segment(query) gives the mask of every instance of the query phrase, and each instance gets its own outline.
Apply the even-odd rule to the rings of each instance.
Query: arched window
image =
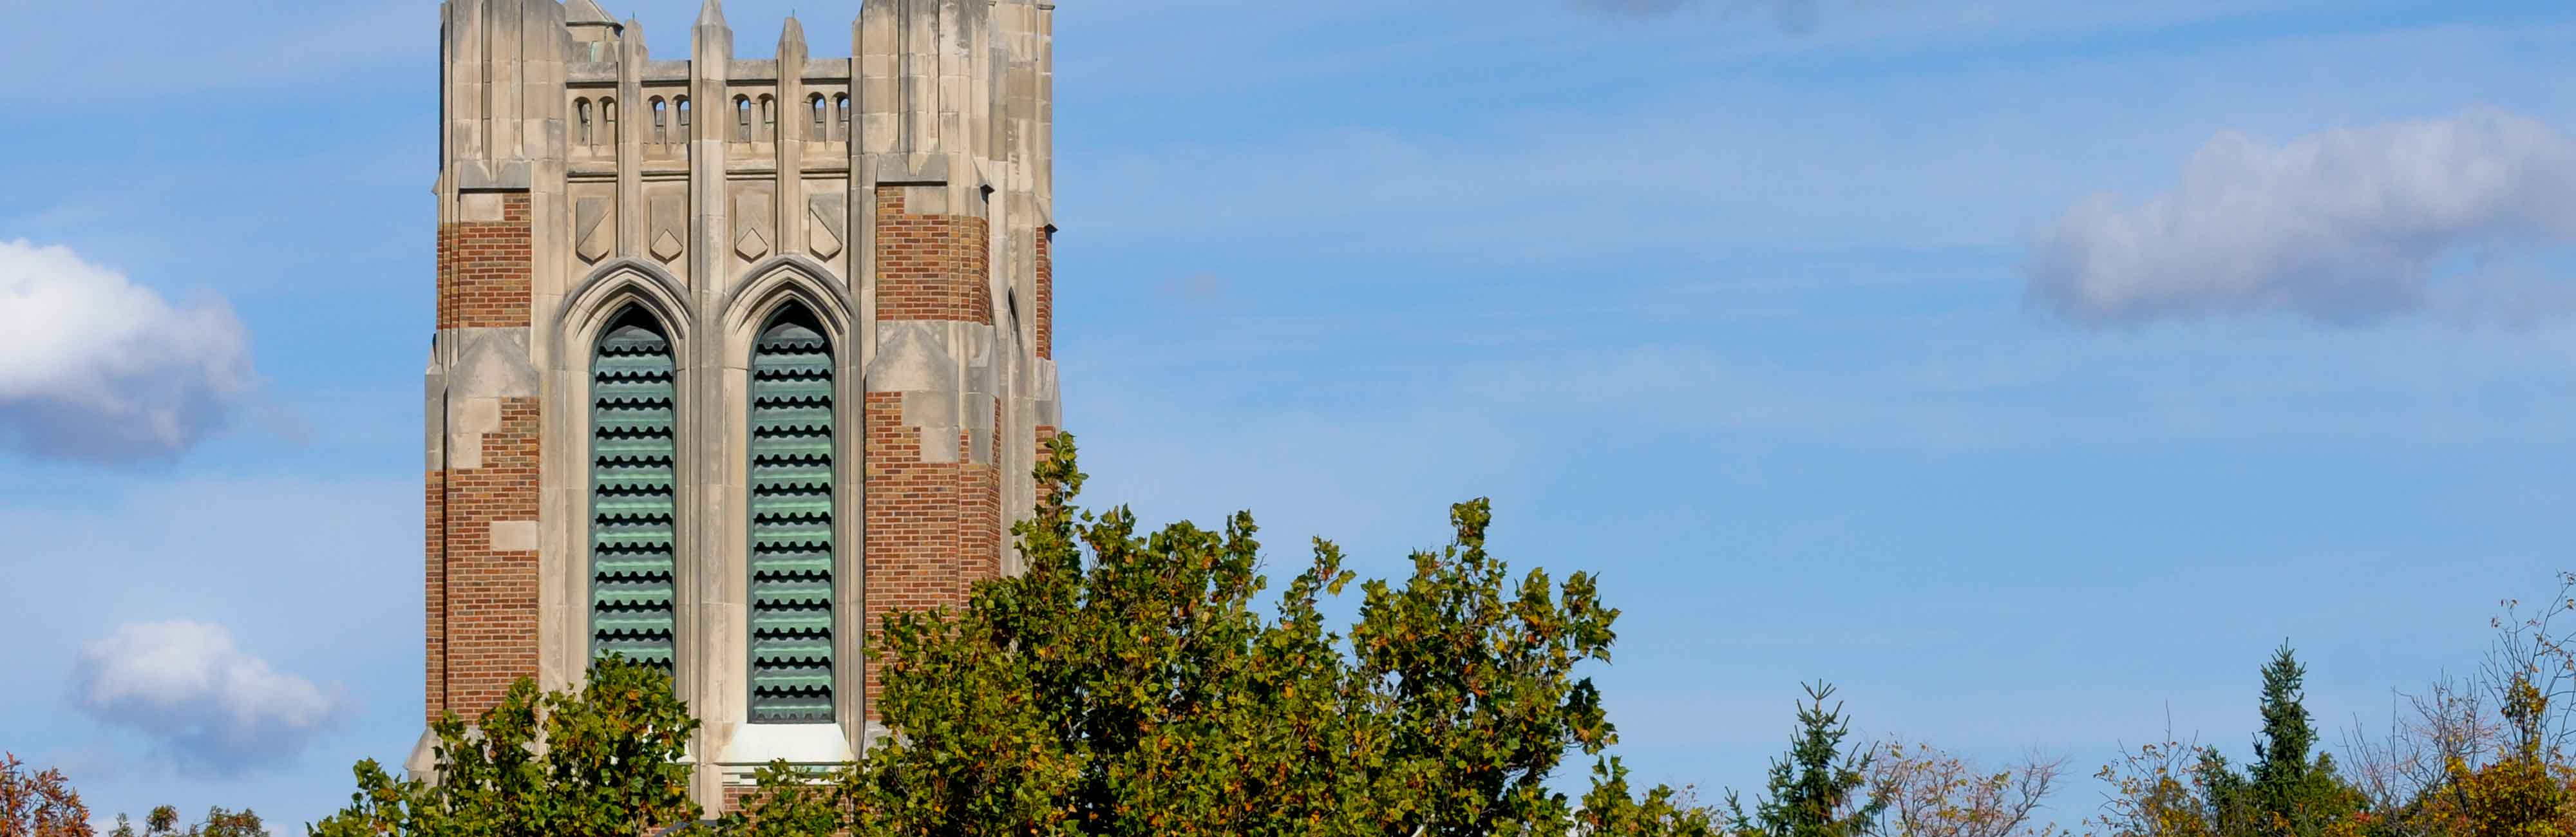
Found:
[[[576,123],[576,144],[583,146],[594,146],[594,127],[591,101],[585,97],[575,101]]]
[[[694,138],[690,135],[691,119],[691,109],[688,97],[682,96],[674,99],[677,116],[678,134],[682,142],[687,142]]]
[[[602,98],[601,103],[602,120],[604,127],[604,143],[612,145],[616,144],[620,139],[617,131],[618,125],[617,105],[613,98]]]
[[[734,141],[740,143],[748,143],[752,141],[751,128],[751,118],[752,114],[750,101],[747,96],[738,95],[734,101],[736,112],[736,128]]]
[[[669,145],[667,102],[662,98],[657,96],[650,100],[653,125],[653,144],[664,146]]]
[[[657,322],[637,308],[623,311],[595,345],[592,367],[590,541],[592,657],[617,654],[670,671],[674,657],[675,515],[675,368],[671,346]]]
[[[793,305],[772,319],[759,335],[753,351],[750,387],[750,563],[750,683],[749,720],[756,723],[818,723],[834,721],[835,504],[834,371],[832,348],[809,311]]]
[[[836,114],[833,120],[833,139],[844,141],[849,139],[851,123],[850,104],[849,94],[843,93],[836,96],[834,102]]]
[[[757,136],[760,141],[774,141],[778,138],[776,104],[775,99],[767,94],[759,97],[759,107],[761,118],[761,133]]]
[[[820,93],[809,96],[810,121],[806,139],[813,141],[825,141],[828,137],[826,100]]]

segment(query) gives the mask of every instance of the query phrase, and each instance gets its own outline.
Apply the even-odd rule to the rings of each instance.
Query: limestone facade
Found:
[[[706,0],[683,57],[655,58],[637,22],[612,20],[594,0],[446,0],[443,7],[436,325],[426,377],[426,714],[479,715],[522,675],[551,690],[577,685],[593,654],[595,517],[596,347],[619,324],[647,323],[667,341],[670,370],[669,658],[679,690],[705,724],[690,748],[700,767],[694,793],[714,813],[755,767],[777,758],[816,764],[854,758],[881,729],[869,701],[878,667],[860,649],[861,634],[890,610],[960,604],[974,581],[1019,569],[1006,529],[1033,505],[1032,459],[1060,424],[1052,345],[1051,4],[1034,0],[864,0],[848,28],[846,57],[813,54],[798,20],[784,21],[772,58],[740,58],[719,0]],[[830,721],[753,723],[753,426],[754,343],[789,310],[824,338],[830,358]],[[427,738],[410,766],[428,768]]]

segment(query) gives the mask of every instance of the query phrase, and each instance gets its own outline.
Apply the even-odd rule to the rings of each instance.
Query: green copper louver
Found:
[[[671,671],[674,650],[675,372],[669,341],[646,326],[624,325],[612,329],[598,344],[593,363],[591,542],[593,657],[617,654]]]
[[[763,332],[755,348],[751,382],[750,707],[750,721],[780,723],[833,721],[834,530],[833,369],[829,344],[813,328],[783,321]]]

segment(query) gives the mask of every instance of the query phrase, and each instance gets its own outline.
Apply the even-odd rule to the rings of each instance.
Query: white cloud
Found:
[[[179,307],[112,270],[89,263],[65,247],[38,247],[25,241],[0,241],[0,444],[37,457],[102,463],[171,458],[221,427],[249,394],[254,380],[247,333],[226,304],[212,298]]]
[[[2431,312],[2527,318],[2561,311],[2567,298],[2558,285],[2480,270],[2447,282],[2443,261],[2576,239],[2576,138],[2534,119],[2497,110],[2478,110],[2453,118],[2330,130],[2279,144],[2232,131],[2219,133],[2187,160],[2175,190],[2126,207],[2107,193],[2085,198],[2039,233],[2027,270],[2029,299],[2042,309],[2085,324],[2125,324],[2232,314],[2290,315],[2333,324],[2369,323],[2401,314]]]
[[[85,643],[75,664],[75,701],[82,710],[102,721],[140,731],[183,767],[225,776],[284,763],[300,752],[315,734],[335,724],[354,708],[339,686],[324,689],[305,679],[273,670],[267,662],[238,650],[228,629],[212,623],[171,621],[124,624],[107,638]]]

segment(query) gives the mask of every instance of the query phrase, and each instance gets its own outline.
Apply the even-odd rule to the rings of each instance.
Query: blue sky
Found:
[[[1401,573],[1406,550],[1438,544],[1448,502],[1493,496],[1499,549],[1519,566],[1598,571],[1622,617],[1615,663],[1596,672],[1641,779],[1751,789],[1784,739],[1800,681],[1833,680],[1863,733],[1918,738],[1989,760],[2040,750],[2089,769],[2167,729],[2243,752],[2263,655],[2287,637],[2311,664],[2311,707],[2326,725],[2386,721],[2391,692],[2474,665],[2499,598],[2548,596],[2576,526],[2576,325],[2565,279],[2576,231],[2576,11],[2551,3],[1559,0],[1269,3],[1100,1],[1058,11],[1058,357],[1096,502],[1130,502],[1150,521],[1254,510],[1287,571],[1310,534],[1339,539],[1365,574]],[[343,802],[355,758],[400,759],[420,731],[419,376],[431,326],[436,10],[431,2],[0,5],[0,297],[0,426],[0,613],[9,613],[0,748],[67,769],[102,812],[251,805],[286,826]],[[857,3],[730,1],[741,52],[762,55],[792,5],[828,55]],[[627,0],[661,56],[682,56],[695,0]],[[183,674],[264,708],[242,717],[152,697]],[[169,670],[128,671],[100,662],[137,647],[175,653]],[[2097,789],[2074,782],[2053,801],[2062,822],[2090,814]]]

